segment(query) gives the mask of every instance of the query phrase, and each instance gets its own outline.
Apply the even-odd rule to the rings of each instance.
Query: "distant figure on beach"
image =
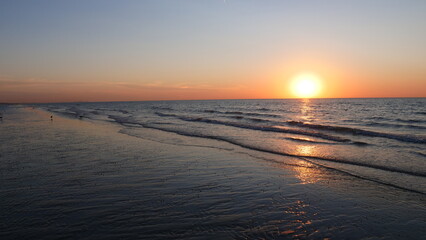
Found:
[[[53,120],[53,116],[51,114],[50,118],[52,122]]]

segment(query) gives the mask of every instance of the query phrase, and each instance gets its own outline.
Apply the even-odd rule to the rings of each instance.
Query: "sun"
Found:
[[[293,77],[291,83],[292,81],[292,91],[295,96],[299,98],[309,98],[316,97],[319,93],[321,89],[321,79],[316,74],[310,73],[302,73]]]

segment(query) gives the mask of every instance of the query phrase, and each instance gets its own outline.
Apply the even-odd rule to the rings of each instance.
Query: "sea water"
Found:
[[[3,118],[0,125],[0,239],[289,239],[419,239],[426,234],[425,176],[425,99],[316,99],[312,100],[239,100],[37,104],[31,106],[0,105]]]
[[[405,99],[331,99],[279,100],[228,100],[182,101],[129,102],[81,103],[69,103],[36,105],[47,110],[77,118],[112,122],[129,127],[121,132],[138,137],[137,128],[151,128],[193,137],[195,142],[197,138],[207,138],[225,142],[255,151],[295,157],[314,165],[342,172],[380,184],[420,193],[426,194],[426,98],[407,98]]]

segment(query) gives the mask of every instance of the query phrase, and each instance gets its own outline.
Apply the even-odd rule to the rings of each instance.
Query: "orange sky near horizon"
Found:
[[[141,84],[137,82],[68,82],[32,80],[11,82],[2,84],[0,102],[23,103],[68,102],[124,101],[177,100],[230,99],[273,99],[300,98],[292,92],[291,83],[294,76],[300,73],[309,72],[317,75],[321,80],[321,90],[315,98],[349,98],[426,97],[426,81],[418,79],[402,84],[396,79],[390,79],[384,83],[380,81],[374,81],[374,76],[361,76],[357,75],[349,76],[338,74],[302,70],[298,72],[283,74],[273,74],[251,79],[240,85],[204,85],[178,84],[169,86],[162,84]]]
[[[300,73],[309,73],[318,76],[321,80],[321,91],[314,98],[370,98],[415,97],[426,97],[426,73],[409,75],[405,76],[406,81],[401,81],[399,75],[390,73],[386,74],[379,74],[375,72],[363,72],[342,63],[328,61],[324,58],[315,62],[309,57],[310,61],[299,60],[293,62],[289,61],[279,64],[272,64],[253,69],[246,73],[212,76],[198,72],[195,76],[184,74],[177,81],[167,82],[168,75],[158,77],[153,81],[138,81],[143,78],[136,75],[128,78],[132,80],[127,82],[97,80],[93,81],[62,81],[31,79],[24,80],[16,79],[0,78],[0,102],[25,103],[68,102],[124,101],[177,100],[228,99],[274,99],[301,98],[292,92],[292,79]],[[197,81],[202,78],[206,81]]]

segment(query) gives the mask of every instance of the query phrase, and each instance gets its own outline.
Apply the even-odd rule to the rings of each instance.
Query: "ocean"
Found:
[[[0,213],[0,239],[421,239],[426,233],[426,98],[410,98],[403,99],[229,100],[75,103],[28,104],[24,105],[0,105]]]
[[[409,99],[323,99],[289,100],[221,100],[199,101],[129,102],[99,103],[73,103],[40,105],[46,110],[72,117],[113,122],[128,127],[121,132],[134,136],[142,137],[134,130],[141,127],[156,129],[193,137],[213,139],[256,151],[296,157],[314,165],[335,169],[361,178],[407,190],[426,194],[426,98],[411,98]]]

